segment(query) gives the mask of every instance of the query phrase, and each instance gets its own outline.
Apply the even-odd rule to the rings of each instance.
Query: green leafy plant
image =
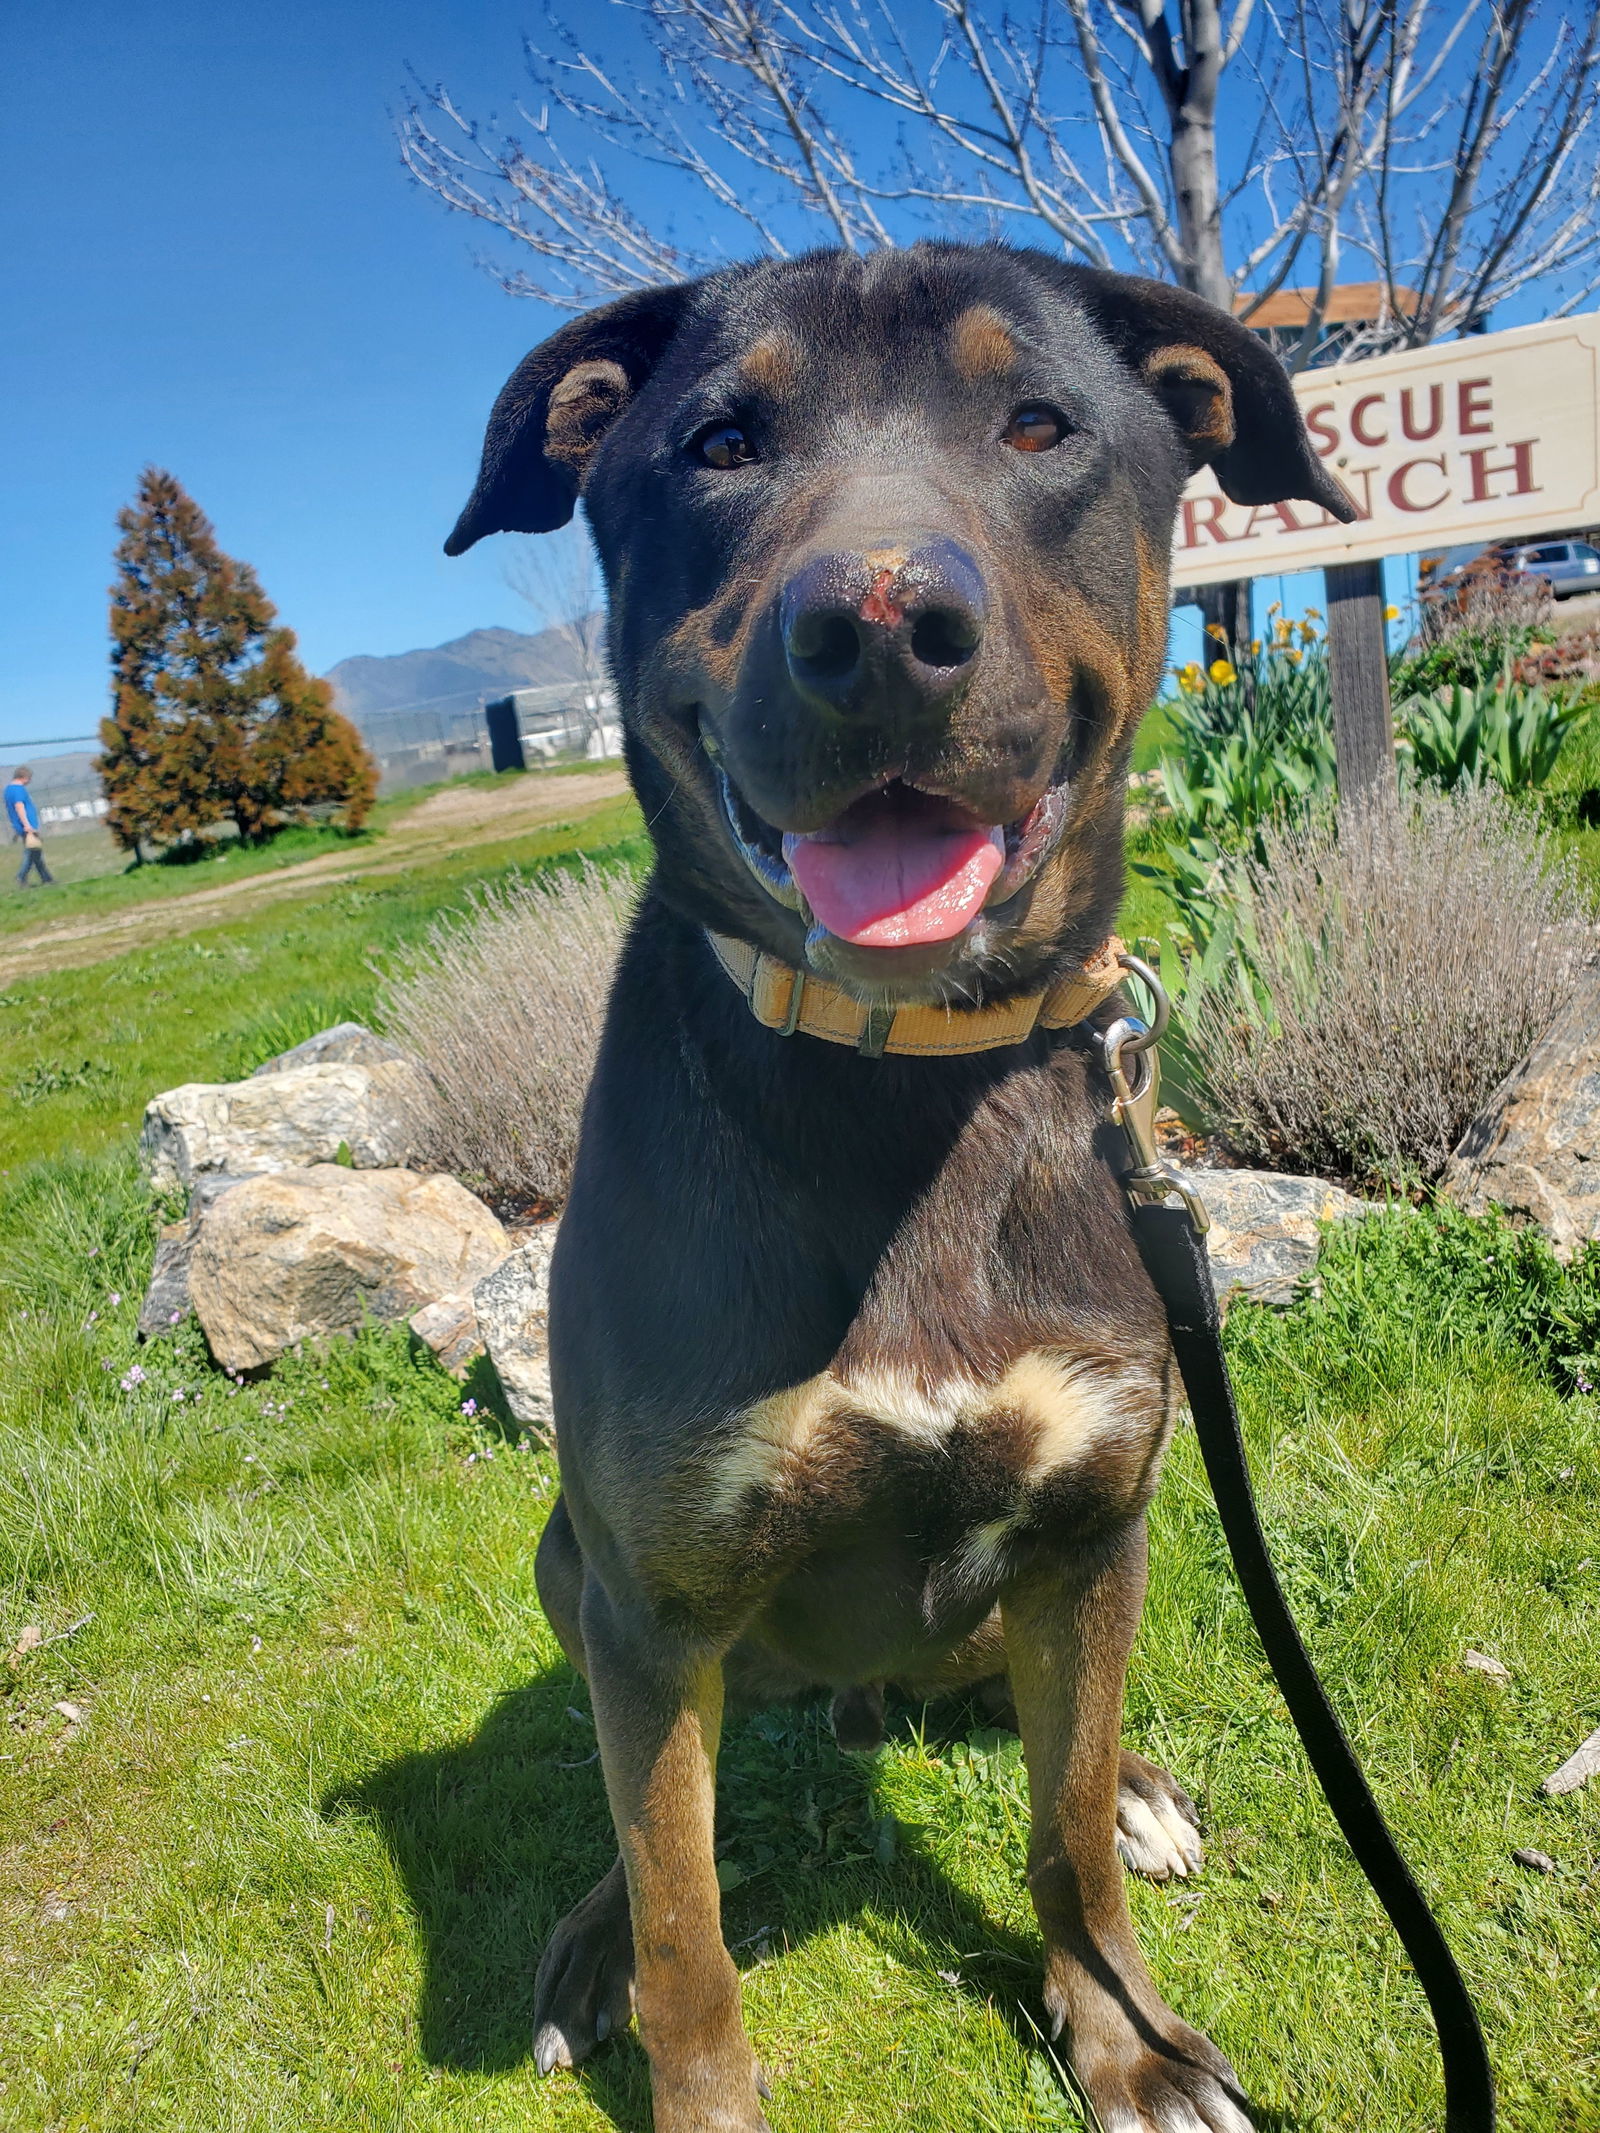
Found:
[[[1335,765],[1326,656],[1311,611],[1299,623],[1277,620],[1269,640],[1255,640],[1232,659],[1220,656],[1204,669],[1196,661],[1177,670],[1179,691],[1166,710],[1176,749],[1162,755],[1157,766],[1170,817],[1171,838],[1157,862],[1136,864],[1136,870],[1159,883],[1179,910],[1192,950],[1202,956],[1225,956],[1231,945],[1229,915],[1236,900],[1232,879],[1243,856],[1262,857],[1262,837],[1270,825],[1299,815],[1335,788]]]
[[[113,1070],[108,1064],[86,1058],[77,1065],[38,1062],[11,1087],[12,1100],[23,1106],[31,1105],[67,1090],[90,1088],[109,1079]]]
[[[1592,706],[1577,698],[1568,698],[1517,684],[1504,671],[1495,678],[1411,696],[1396,708],[1399,747],[1409,756],[1415,776],[1447,790],[1491,779],[1512,794],[1532,791],[1546,783],[1570,735],[1591,715]]]

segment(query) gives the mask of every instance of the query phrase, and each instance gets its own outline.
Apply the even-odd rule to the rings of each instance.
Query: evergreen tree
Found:
[[[358,827],[372,805],[377,772],[354,727],[333,708],[330,688],[300,665],[292,632],[282,626],[250,567],[221,552],[209,521],[173,476],[151,467],[143,474],[136,503],[119,514],[118,576],[112,592],[114,711],[100,726],[104,752],[97,763],[110,807],[107,824],[118,844],[139,854],[143,843],[172,844],[229,819],[245,841],[257,841],[317,808],[336,807],[346,827]]]

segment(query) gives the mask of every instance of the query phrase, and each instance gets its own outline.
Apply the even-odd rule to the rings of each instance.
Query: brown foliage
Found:
[[[429,1070],[438,1093],[437,1107],[422,1129],[422,1151],[430,1162],[483,1183],[497,1197],[561,1202],[569,1189],[583,1100],[594,1064],[613,969],[633,900],[633,882],[586,866],[581,871],[499,884],[474,891],[466,909],[436,922],[421,943],[405,951],[388,975],[382,1003],[383,1027]]]
[[[1243,881],[1237,951],[1186,987],[1181,1039],[1191,1082],[1223,1142],[1240,1156],[1278,1168],[1403,1186],[1437,1175],[1470,1120],[1548,1024],[1570,992],[1589,945],[1586,915],[1569,863],[1559,863],[1528,815],[1491,785],[1409,797],[1404,805],[1269,829]]]
[[[282,626],[250,567],[221,552],[209,521],[170,473],[150,467],[142,476],[137,503],[119,514],[118,577],[111,594],[114,706],[100,728],[104,750],[97,765],[110,806],[107,826],[125,850],[178,841],[230,820],[248,842],[316,808],[338,808],[347,827],[357,827],[371,807],[377,773],[355,729],[333,709],[329,686],[307,673],[296,656],[294,634]]]

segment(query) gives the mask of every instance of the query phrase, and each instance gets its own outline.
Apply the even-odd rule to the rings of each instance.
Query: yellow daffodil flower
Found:
[[[1228,660],[1219,658],[1210,665],[1208,671],[1211,681],[1218,686],[1228,686],[1237,680],[1236,670]]]

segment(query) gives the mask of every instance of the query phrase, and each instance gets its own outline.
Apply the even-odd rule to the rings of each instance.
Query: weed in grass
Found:
[[[10,1094],[14,1102],[27,1107],[67,1090],[90,1088],[110,1077],[114,1069],[102,1061],[84,1059],[75,1066],[51,1062],[39,1062],[10,1087]]]

